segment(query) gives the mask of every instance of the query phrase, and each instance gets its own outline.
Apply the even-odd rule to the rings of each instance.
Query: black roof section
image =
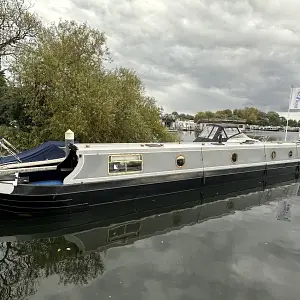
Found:
[[[238,124],[226,123],[209,123],[205,126],[217,126],[227,128],[233,128],[231,127],[235,128],[238,128]]]

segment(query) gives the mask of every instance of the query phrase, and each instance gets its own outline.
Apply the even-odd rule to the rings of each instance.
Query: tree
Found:
[[[195,116],[194,120],[196,123],[201,120],[205,119],[205,113],[203,112],[198,112]]]
[[[30,119],[25,112],[24,102],[24,98],[22,94],[22,89],[17,87],[7,86],[6,87],[2,96],[0,92],[0,125],[12,126],[26,132],[30,130],[31,119]]]
[[[269,119],[266,113],[261,111],[259,111],[258,114],[257,120],[257,124],[261,126],[268,126],[269,124]]]
[[[210,119],[214,118],[215,116],[215,114],[214,113],[210,111],[206,111],[205,114],[205,118],[209,120]]]
[[[280,125],[282,126],[286,126],[287,120],[285,117],[280,117]]]
[[[7,85],[4,72],[5,71],[1,71],[0,69],[0,98],[4,93],[5,88],[6,90]]]
[[[5,94],[7,89],[7,84],[4,72],[0,70],[0,103]]]
[[[233,115],[234,115],[241,119],[244,119],[244,111],[241,109],[234,109],[233,111]]]
[[[281,125],[281,120],[279,114],[273,111],[269,111],[267,114],[267,116],[269,120],[270,124],[274,125],[272,126],[277,126]]]
[[[217,111],[214,113],[209,111],[203,112],[198,112],[195,116],[195,122],[198,122],[200,120],[210,120],[213,118],[226,118],[232,120],[237,121],[241,119],[245,119],[246,123],[255,125],[268,126],[268,125],[275,126],[285,126],[287,121],[285,117],[280,117],[279,114],[273,111],[269,111],[268,113],[261,111],[256,108],[252,107],[246,107],[242,109],[235,109],[232,111],[228,109]],[[295,120],[290,120],[289,123],[290,126],[299,126],[300,122],[295,122]]]
[[[219,119],[225,119],[226,117],[226,116],[223,111],[216,111],[215,113],[215,117]]]
[[[298,125],[298,122],[296,120],[290,119],[289,118],[288,126],[295,127],[299,126]]]
[[[228,118],[232,118],[233,113],[232,112],[230,109],[226,109],[224,110],[216,111],[215,116],[218,118],[222,118],[226,119]]]
[[[147,96],[142,82],[134,71],[123,68],[109,70],[104,67],[104,61],[111,61],[106,42],[106,38],[104,34],[95,29],[90,28],[87,24],[79,24],[73,21],[61,21],[57,24],[52,24],[48,27],[40,27],[36,35],[34,43],[29,43],[21,49],[12,66],[12,72],[14,76],[14,85],[22,88],[26,116],[32,121],[30,131],[37,143],[47,139],[60,139],[69,127],[75,132],[77,139],[83,142],[148,142],[156,140],[174,140],[173,136],[162,126],[160,118],[160,110],[156,105],[154,99]]]
[[[31,6],[26,4],[26,0],[0,0],[0,71],[1,69],[1,58],[5,56],[10,55],[13,53],[15,47],[17,47],[20,43],[26,39],[34,36],[37,28],[40,23],[35,15],[29,12]]]
[[[173,116],[183,121],[190,120],[194,120],[194,116],[187,114],[182,113],[178,114],[177,112],[173,112],[172,115],[175,115]]]
[[[232,112],[233,111],[229,109],[225,109],[224,111],[223,109],[223,113],[227,118],[231,118],[233,114]]]

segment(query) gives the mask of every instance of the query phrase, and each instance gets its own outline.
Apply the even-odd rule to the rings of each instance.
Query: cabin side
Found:
[[[78,163],[74,171],[67,176],[64,180],[64,184],[84,183],[102,181],[108,181],[121,180],[131,178],[164,175],[181,172],[189,172],[194,171],[203,172],[203,167],[201,153],[201,149],[199,146],[189,147],[184,147],[184,145],[177,144],[167,147],[164,144],[159,147],[151,146],[143,146],[143,144],[131,148],[131,149],[111,146],[106,148],[88,149],[81,148],[77,151]]]
[[[138,145],[130,147],[109,147],[85,148],[82,145],[77,151],[78,162],[74,170],[65,177],[63,183],[66,184],[78,184],[102,181],[124,180],[133,178],[150,177],[157,177],[165,175],[173,175],[193,173],[199,173],[198,176],[213,176],[222,174],[222,172],[234,172],[234,169],[242,171],[246,171],[251,168],[265,169],[269,166],[275,166],[293,163],[299,165],[300,146],[295,143],[284,143],[286,144],[273,143],[270,145],[261,143],[252,145],[245,144],[241,145],[194,145],[175,144],[167,146],[163,145],[159,147],[146,147]]]

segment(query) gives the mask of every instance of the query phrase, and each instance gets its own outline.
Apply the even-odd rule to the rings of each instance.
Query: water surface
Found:
[[[6,292],[1,295],[1,299],[29,299],[33,300],[44,299],[52,300],[71,299],[186,299],[250,299],[299,299],[300,290],[298,280],[300,269],[300,204],[298,195],[288,199],[292,208],[292,212],[290,222],[276,219],[278,201],[229,215],[173,230],[167,233],[158,233],[126,245],[121,245],[105,250],[85,249],[83,254],[79,255],[80,249],[74,247],[73,239],[60,236],[49,239],[21,241],[14,242],[12,237],[1,243],[0,257],[2,274],[2,288],[6,287]],[[92,248],[103,238],[98,230],[88,237],[90,230],[77,235]],[[9,284],[10,289],[4,285]]]

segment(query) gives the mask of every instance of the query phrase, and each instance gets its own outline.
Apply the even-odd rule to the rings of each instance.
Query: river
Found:
[[[298,276],[300,272],[300,204],[298,195],[288,198],[292,213],[288,220],[277,218],[278,201],[244,210],[239,210],[231,214],[188,225],[201,216],[201,210],[185,209],[176,214],[157,215],[143,219],[132,227],[140,230],[145,236],[136,236],[132,242],[116,241],[114,246],[104,246],[109,243],[107,230],[95,227],[82,231],[71,231],[67,234],[55,234],[48,238],[31,235],[1,237],[0,242],[0,266],[1,300],[18,300],[22,299],[39,300],[60,300],[73,299],[78,300],[119,299],[138,300],[142,299],[209,300],[252,300],[256,299],[273,300],[299,300],[299,291]],[[120,225],[111,236],[122,231]]]

